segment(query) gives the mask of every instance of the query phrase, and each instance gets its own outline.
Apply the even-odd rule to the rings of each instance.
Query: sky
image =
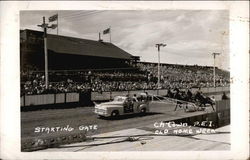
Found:
[[[229,12],[224,10],[84,10],[80,11],[74,10],[76,11],[21,11],[20,16],[20,29],[30,29],[42,31],[37,25],[42,23],[42,17],[45,16],[48,24],[48,18],[49,17],[57,13],[59,14],[58,23],[58,31],[59,35],[68,36],[86,39],[98,40],[98,33],[110,27],[111,27],[111,42],[134,56],[140,56],[141,61],[150,62],[158,62],[158,53],[155,44],[160,43],[166,44],[166,46],[161,48],[160,55],[160,59],[161,63],[165,63],[191,65],[213,66],[214,62],[212,54],[214,52],[220,53],[220,55],[216,57],[215,65],[222,69],[229,70],[229,39],[228,35],[229,29]],[[101,38],[106,42],[110,41],[110,34],[101,34]],[[57,29],[47,31],[50,34],[57,34]],[[50,24],[57,23],[58,22],[51,22]]]

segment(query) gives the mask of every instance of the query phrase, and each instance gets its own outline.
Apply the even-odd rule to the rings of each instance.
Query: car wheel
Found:
[[[144,115],[145,115],[146,111],[146,109],[144,108],[141,109],[141,114]]]
[[[99,120],[100,119],[103,119],[105,117],[101,115],[98,115]]]
[[[119,113],[118,111],[114,111],[111,113],[111,117],[116,117],[120,114]]]

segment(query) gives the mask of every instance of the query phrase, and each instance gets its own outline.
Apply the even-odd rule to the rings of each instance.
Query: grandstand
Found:
[[[138,60],[139,57],[133,56],[120,48],[111,43],[100,41],[96,41],[63,36],[55,35],[48,34],[47,38],[47,42],[49,65],[48,63],[49,70],[66,70],[89,69],[112,68],[125,68],[134,61]],[[20,30],[21,46],[21,71],[31,67],[37,70],[44,70],[44,65],[42,59],[44,59],[43,36],[43,32],[31,30]]]
[[[23,30],[20,32],[21,44],[21,94],[41,94],[50,93],[81,92],[86,90],[90,90],[94,92],[115,91],[140,90],[143,89],[158,89],[157,82],[157,63],[140,62],[138,57],[130,54],[111,43],[62,36],[54,35],[48,35],[49,82],[50,80],[49,89],[45,90],[44,77],[44,65],[43,36],[43,32],[28,30]],[[166,64],[161,64],[161,89],[176,88],[209,87],[213,87],[213,67],[209,66],[186,65]],[[216,68],[216,86],[229,86],[229,72]]]

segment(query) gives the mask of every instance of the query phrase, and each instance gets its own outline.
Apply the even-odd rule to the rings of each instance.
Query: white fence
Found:
[[[79,94],[77,93],[60,93],[58,94],[52,94],[34,95],[30,95],[22,96],[21,99],[21,106],[33,106],[42,105],[57,104],[66,103],[75,102],[79,102]]]
[[[217,112],[226,110],[230,109],[230,100],[223,100],[219,101],[216,101],[216,110],[219,111]]]

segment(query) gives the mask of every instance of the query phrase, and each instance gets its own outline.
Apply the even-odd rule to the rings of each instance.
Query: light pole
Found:
[[[155,45],[158,49],[158,79],[157,84],[159,90],[160,87],[160,47],[165,47],[166,45],[167,44],[160,43]]]
[[[215,61],[216,55],[220,55],[220,53],[212,53],[214,59],[213,72],[213,79],[214,87],[216,87],[215,76],[216,76],[215,73]]]
[[[47,22],[46,24],[45,21],[45,17],[43,17],[43,23],[40,25],[36,25],[39,27],[43,28],[44,30],[44,46],[45,62],[45,88],[48,89],[48,82],[49,84],[48,75],[48,61],[47,46],[47,28],[51,28],[53,29],[57,27],[57,26],[52,24],[50,27]]]

